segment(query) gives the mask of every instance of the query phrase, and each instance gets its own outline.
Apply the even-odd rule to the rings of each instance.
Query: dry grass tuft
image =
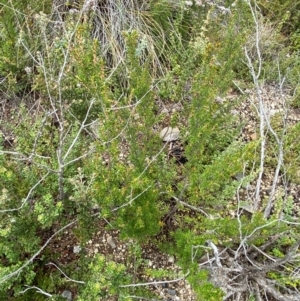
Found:
[[[166,64],[161,63],[167,61],[167,47],[168,35],[156,19],[150,7],[150,2],[145,0],[105,0],[101,1],[97,0],[86,0],[79,4],[73,4],[72,7],[66,5],[67,0],[57,0],[53,2],[52,11],[52,15],[56,21],[63,22],[71,15],[75,13],[81,17],[84,22],[91,24],[91,35],[100,42],[102,54],[103,57],[110,68],[125,67],[126,45],[124,33],[135,31],[138,33],[138,43],[136,52],[141,62],[148,61],[153,75],[164,74]],[[159,5],[161,13],[164,14],[164,10],[171,10],[172,6],[169,1],[162,1]]]

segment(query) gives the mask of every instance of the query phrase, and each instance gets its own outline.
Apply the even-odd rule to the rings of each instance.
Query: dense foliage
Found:
[[[1,86],[0,187],[0,300],[66,300],[63,291],[71,291],[75,300],[126,300],[158,298],[147,286],[132,284],[146,282],[135,274],[137,269],[156,280],[171,280],[176,277],[169,271],[152,269],[146,266],[140,249],[152,242],[175,259],[199,300],[296,300],[299,289],[300,233],[299,213],[300,149],[299,107],[300,43],[299,4],[294,1],[231,1],[79,1],[74,5],[66,1],[0,0],[0,82]],[[135,266],[114,261],[109,255],[88,253],[89,242],[99,232],[99,227],[118,232],[122,241],[131,245],[128,258]],[[63,264],[54,243],[66,232],[76,244],[69,246],[70,260]],[[171,141],[161,141],[160,132],[165,127],[180,128],[180,137]],[[273,107],[262,92],[268,86],[273,86],[279,98]],[[250,135],[247,115],[252,114]]]

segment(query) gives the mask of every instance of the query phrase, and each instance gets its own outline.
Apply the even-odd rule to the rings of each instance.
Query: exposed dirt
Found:
[[[78,261],[80,252],[84,254],[92,259],[96,254],[103,254],[110,261],[114,261],[125,265],[128,273],[133,276],[135,283],[152,283],[146,286],[157,296],[158,300],[172,301],[197,300],[190,286],[184,278],[181,268],[176,265],[176,258],[160,251],[155,244],[150,241],[136,251],[137,243],[132,240],[121,240],[119,236],[119,231],[111,229],[105,220],[99,218],[98,222],[95,225],[96,229],[96,233],[84,246],[80,246],[78,241],[73,233],[75,227],[67,230],[52,240],[45,251],[49,254],[53,254],[53,259],[47,266],[48,270],[52,270],[56,267],[50,263],[53,263],[64,270],[64,266]],[[150,276],[148,270],[164,270],[169,272],[172,277],[167,277],[155,278]],[[66,289],[71,291],[75,298],[76,292],[73,288],[64,287],[62,291]],[[104,299],[110,301],[117,300],[115,297]],[[141,298],[136,300],[146,300]]]

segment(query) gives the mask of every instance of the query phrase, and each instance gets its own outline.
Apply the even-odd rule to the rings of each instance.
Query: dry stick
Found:
[[[216,262],[216,263],[218,267],[222,267],[222,265],[219,257],[219,253],[217,248],[215,244],[212,244],[214,243],[210,240],[207,241],[209,247],[213,250],[214,255]]]
[[[10,151],[6,151],[0,150],[0,154],[6,154],[10,155],[19,156],[21,159],[18,160],[23,160],[28,159],[24,154],[17,152]],[[50,157],[46,157],[44,158],[48,158]]]
[[[81,18],[83,14],[83,11],[80,11],[80,16],[77,21],[74,29],[69,36],[66,50],[64,53],[64,58],[62,66],[61,66],[57,80],[58,99],[58,103],[60,116],[57,116],[59,124],[59,146],[57,150],[58,172],[59,197],[61,201],[64,197],[64,180],[63,182],[64,174],[64,160],[67,156],[63,157],[63,148],[65,144],[65,123],[64,110],[62,96],[62,85],[61,85],[63,77],[65,73],[65,69],[66,69],[70,53],[71,45],[72,45],[71,41],[72,41],[76,33],[76,31],[81,21]],[[55,104],[50,96],[51,105],[56,109]],[[68,155],[69,148],[66,155]],[[73,148],[73,145],[69,146]],[[52,93],[49,93],[49,97],[50,95]]]
[[[48,297],[52,297],[52,295],[44,291],[43,290],[36,286],[27,286],[28,288],[20,292],[22,294],[23,294],[27,291],[31,289],[36,289],[37,292],[42,294]]]
[[[222,266],[220,262],[220,255],[221,255],[227,251],[227,248],[222,250],[219,254],[218,251],[217,247],[213,244],[214,247],[213,247],[209,244],[213,242],[209,241],[207,241],[208,246],[199,245],[195,245],[197,246],[192,245],[192,262],[194,262],[194,258],[195,258],[197,254],[198,248],[201,248],[209,250],[213,250],[214,254],[214,258],[210,258],[208,252],[201,257],[199,261],[199,267],[207,265],[208,262],[211,266],[211,263],[214,261],[218,261],[217,264],[220,268]],[[196,251],[194,254],[194,249],[196,249]],[[238,272],[241,272],[241,270],[238,270]],[[215,253],[216,251],[216,255]]]
[[[200,208],[193,206],[187,203],[182,201],[178,198],[174,196],[171,197],[175,200],[180,204],[197,212],[201,213],[207,217],[209,217],[209,216],[205,211]]]
[[[153,186],[151,185],[149,186],[144,190],[136,196],[126,203],[118,207],[111,210],[112,212],[116,212],[116,211],[120,210],[120,209],[132,204],[133,200],[134,201],[148,190]]]
[[[277,134],[273,129],[270,124],[268,118],[267,120],[267,124],[268,128],[274,137],[278,146],[278,157],[277,164],[274,177],[270,194],[267,205],[264,212],[264,217],[267,218],[270,216],[271,211],[273,204],[274,197],[278,180],[280,170],[284,160],[283,148],[285,133],[286,135],[286,128],[287,130],[286,121],[288,113],[288,112],[285,107],[285,113],[283,117],[284,123],[285,123],[283,129],[280,140]],[[280,82],[280,87],[281,97],[283,101],[282,88],[285,78],[283,78]],[[278,66],[279,78],[280,76],[280,71]]]
[[[122,297],[126,299],[131,298],[140,300],[153,301],[153,299],[149,299],[144,297],[131,295],[126,296],[122,295],[119,296]]]
[[[252,247],[258,251],[260,253],[269,259],[274,262],[276,262],[276,260],[269,255],[264,252],[254,245],[250,246]]]
[[[264,106],[262,106],[262,112],[267,128],[274,137],[276,142],[278,145],[278,157],[277,164],[274,177],[273,180],[271,191],[268,201],[267,205],[264,212],[264,217],[267,218],[270,216],[271,209],[273,204],[273,200],[275,193],[279,175],[280,169],[283,163],[283,144],[284,136],[286,132],[286,127],[285,125],[280,140],[277,134],[272,127],[270,123],[269,117],[267,115]],[[282,83],[281,81],[280,86],[282,86],[283,82]]]
[[[123,285],[120,286],[121,288],[132,287],[146,286],[153,285],[169,283],[172,283],[177,282],[186,278],[189,274],[189,272],[187,273],[183,276],[179,278],[173,280],[159,281],[150,282],[142,283],[133,284]]]
[[[45,265],[52,265],[56,267],[68,280],[72,282],[81,284],[85,284],[85,283],[84,281],[80,281],[72,279],[65,274],[57,265],[51,262]]]
[[[265,122],[263,113],[264,109],[263,105],[264,106],[260,90],[260,86],[258,80],[261,74],[262,62],[261,54],[259,46],[260,38],[260,31],[256,13],[251,5],[250,1],[246,1],[251,11],[252,17],[255,24],[255,35],[256,33],[255,45],[256,53],[258,57],[258,68],[257,73],[254,69],[253,63],[250,57],[246,48],[244,49],[245,53],[248,63],[248,67],[254,83],[259,101],[259,106],[260,128],[261,149],[260,164],[260,169],[256,189],[254,208],[255,212],[258,208],[260,199],[260,194],[262,178],[264,170],[265,152],[265,146],[266,142],[265,135]]]
[[[260,86],[257,80],[253,67],[252,62],[250,58],[246,49],[245,50],[245,54],[248,60],[249,65],[251,72],[252,77],[256,87],[257,95],[259,102],[259,106],[260,128],[260,138],[261,142],[260,153],[260,166],[259,173],[257,181],[256,189],[254,207],[254,209],[256,212],[259,206],[262,178],[264,170],[265,154],[266,141],[265,134],[265,122],[263,112],[264,108],[263,107],[263,102],[260,90]]]
[[[286,131],[286,126],[285,126],[280,140],[272,127],[269,118],[266,113],[260,87],[258,80],[261,73],[262,61],[259,45],[260,38],[259,33],[259,26],[256,13],[253,8],[250,2],[248,0],[248,4],[250,8],[255,25],[256,31],[256,52],[258,56],[259,67],[257,73],[255,72],[252,60],[251,59],[246,48],[245,49],[245,54],[248,62],[248,66],[254,82],[259,103],[260,130],[261,146],[261,151],[260,170],[258,179],[257,183],[255,201],[254,206],[256,211],[258,208],[260,197],[260,190],[264,168],[265,152],[266,141],[265,132],[266,125],[268,129],[274,137],[278,146],[278,158],[275,173],[273,180],[271,192],[268,201],[267,205],[264,212],[264,217],[268,218],[270,215],[272,207],[280,170],[283,163],[283,138]],[[280,82],[280,86],[281,92],[285,78]],[[287,111],[285,115],[286,117]],[[280,71],[279,74],[280,77]]]

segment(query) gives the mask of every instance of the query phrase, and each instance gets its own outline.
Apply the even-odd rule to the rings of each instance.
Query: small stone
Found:
[[[215,100],[217,103],[223,104],[224,103],[224,99],[219,96],[217,96]]]
[[[175,128],[169,127],[165,127],[160,133],[160,138],[165,142],[169,142],[178,140],[180,137],[180,132],[178,128],[176,126]]]
[[[112,237],[113,236],[108,236],[107,239],[107,243],[112,247],[110,248],[115,249],[116,247],[116,245]]]
[[[168,289],[168,294],[172,296],[175,296],[176,295],[176,291],[172,289]]]
[[[250,191],[253,191],[254,189],[250,184],[246,184],[245,188]]]
[[[100,206],[96,204],[92,206],[92,210],[96,212],[100,211]]]
[[[252,140],[257,140],[257,135],[258,134],[254,133],[250,135],[251,140],[254,141]]]
[[[73,247],[73,251],[76,255],[77,254],[81,251],[81,247],[78,245]]]
[[[175,259],[174,260],[174,256],[170,256],[168,259],[169,264],[170,263],[174,263]]]
[[[243,179],[244,178],[244,174],[242,173],[238,173],[234,176],[237,181],[239,181]]]
[[[172,112],[178,112],[182,110],[182,108],[179,104],[175,104],[174,106],[173,104]]]
[[[65,298],[69,301],[73,300],[72,299],[72,293],[70,291],[66,290],[64,290],[61,295],[61,296]]]
[[[231,114],[234,115],[239,115],[239,114],[238,110],[233,109],[232,111],[231,109]]]

